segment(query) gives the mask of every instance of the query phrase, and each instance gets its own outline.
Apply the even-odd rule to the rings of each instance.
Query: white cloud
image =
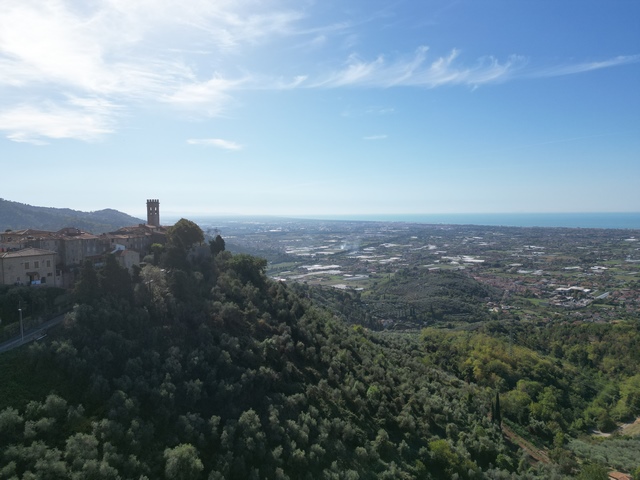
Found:
[[[95,141],[106,135],[114,132],[114,124],[113,115],[119,108],[106,100],[94,98],[70,98],[63,106],[49,101],[37,106],[25,104],[12,107],[0,112],[0,130],[7,132],[7,138],[19,142],[27,142],[41,145],[47,142],[43,139],[78,139],[86,141]]]
[[[368,114],[379,115],[386,115],[391,114],[395,112],[395,108],[391,107],[371,107],[366,110],[367,115]]]
[[[188,108],[197,110],[210,116],[214,116],[220,114],[225,104],[229,101],[230,97],[227,92],[247,81],[247,79],[233,80],[228,80],[219,76],[215,76],[208,81],[186,83],[178,87],[173,91],[161,97],[161,101],[183,108]]]
[[[525,59],[515,56],[500,60],[486,56],[469,66],[456,48],[444,56],[431,55],[427,47],[420,47],[412,54],[395,57],[377,55],[367,59],[352,54],[341,67],[328,72],[328,65],[337,65],[335,57],[313,58],[311,66],[300,62],[300,71],[283,74],[293,61],[285,56],[302,46],[319,54],[344,50],[332,48],[337,39],[352,45],[363,36],[358,24],[340,21],[314,25],[314,17],[288,0],[93,0],[86,2],[74,0],[0,0],[0,129],[12,140],[41,142],[47,138],[73,138],[88,141],[116,131],[123,109],[130,113],[143,104],[156,104],[210,116],[221,115],[238,90],[358,87],[387,88],[398,86],[434,88],[445,85],[475,86],[503,81],[520,76],[549,76],[573,74],[638,62],[640,55],[624,56],[598,62],[562,66],[534,71],[525,69]],[[264,53],[281,37],[296,39],[271,58]],[[56,127],[56,118],[65,124]]]
[[[344,117],[356,117],[373,115],[378,116],[390,115],[395,113],[395,108],[391,107],[372,106],[363,110],[359,108],[355,109],[351,107],[347,107],[340,115]]]
[[[365,140],[383,140],[388,138],[389,137],[385,134],[381,134],[380,135],[376,135],[366,136],[362,138]]]
[[[410,86],[419,86],[431,88],[443,85],[452,84],[475,85],[505,80],[525,63],[521,57],[512,56],[506,61],[502,63],[491,57],[482,59],[473,67],[458,66],[455,62],[459,55],[459,51],[455,49],[446,57],[439,57],[428,63],[427,59],[428,47],[420,47],[412,57],[397,60],[391,62],[380,56],[369,62],[364,61],[355,56],[350,57],[345,68],[335,72],[313,86],[320,87],[361,86],[375,87]]]
[[[434,88],[446,85],[464,85],[475,87],[485,84],[502,82],[520,77],[546,77],[577,74],[605,68],[610,68],[640,62],[640,55],[620,56],[602,61],[535,69],[529,67],[526,59],[522,56],[512,55],[502,62],[491,56],[479,58],[473,66],[463,65],[459,59],[461,51],[454,49],[446,56],[441,56],[428,61],[428,47],[420,47],[413,56],[390,60],[381,55],[370,61],[365,61],[354,55],[349,57],[344,68],[333,72],[316,82],[308,81],[306,85],[318,88],[335,88],[349,86],[358,86],[376,88],[386,88],[398,86]]]
[[[213,146],[228,150],[232,150],[236,151],[244,148],[243,146],[235,142],[222,139],[213,138],[209,139],[188,139],[187,144],[194,145]]]
[[[297,75],[292,80],[287,82],[282,80],[276,82],[271,85],[271,88],[281,89],[285,90],[286,89],[293,89],[302,86],[309,78],[305,75]]]
[[[205,115],[218,115],[230,97],[228,91],[246,81],[247,75],[235,80],[198,71],[193,56],[206,54],[210,65],[215,65],[220,57],[245,45],[254,45],[264,38],[291,33],[293,24],[303,16],[294,11],[259,4],[252,0],[191,0],[187,3],[177,0],[99,0],[84,3],[67,0],[20,0],[0,0],[0,107],[4,121],[0,127],[10,138],[20,141],[38,137],[90,139],[115,130],[117,112],[85,106],[81,109],[68,100],[60,97],[100,97],[110,102],[135,105],[144,102],[159,102],[181,108],[194,109]],[[87,127],[53,127],[54,118],[88,118]],[[22,121],[28,117],[34,119],[33,123]],[[16,125],[8,120],[16,117]]]
[[[534,77],[548,77],[568,75],[577,74],[605,68],[609,68],[629,64],[640,62],[640,55],[632,55],[628,56],[618,56],[607,60],[596,62],[589,62],[572,65],[557,66],[538,70],[530,75]]]

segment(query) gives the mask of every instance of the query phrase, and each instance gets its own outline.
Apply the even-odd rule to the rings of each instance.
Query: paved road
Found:
[[[42,337],[48,329],[62,322],[66,314],[65,313],[45,322],[37,327],[24,332],[24,342],[22,339],[21,334],[7,341],[0,344],[0,353],[8,351]]]

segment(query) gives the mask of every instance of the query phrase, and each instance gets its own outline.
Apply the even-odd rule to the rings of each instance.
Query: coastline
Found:
[[[308,219],[331,220],[401,222],[410,223],[464,225],[503,226],[510,227],[543,227],[619,229],[640,230],[640,212],[624,213],[502,213],[488,214],[396,214],[332,215],[304,216]]]

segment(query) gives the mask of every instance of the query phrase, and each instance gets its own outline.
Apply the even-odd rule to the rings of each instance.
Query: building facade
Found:
[[[59,286],[61,283],[61,279],[56,268],[56,252],[52,251],[35,248],[26,248],[21,250],[7,252],[0,254],[0,283],[7,285],[42,285]]]
[[[118,263],[131,270],[132,266],[140,263],[140,257],[150,250],[153,243],[165,244],[167,228],[160,225],[159,208],[159,199],[147,200],[147,223],[121,228],[117,231],[99,235],[94,235],[72,227],[64,228],[56,232],[29,229],[0,232],[0,283],[5,284],[37,285],[42,284],[70,287],[74,282],[82,264],[87,260],[98,266],[103,263],[106,254],[117,253]]]

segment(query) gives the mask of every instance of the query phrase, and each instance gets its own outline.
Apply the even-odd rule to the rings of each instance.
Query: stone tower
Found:
[[[156,227],[160,226],[159,203],[159,199],[147,199],[147,225],[157,226]]]

